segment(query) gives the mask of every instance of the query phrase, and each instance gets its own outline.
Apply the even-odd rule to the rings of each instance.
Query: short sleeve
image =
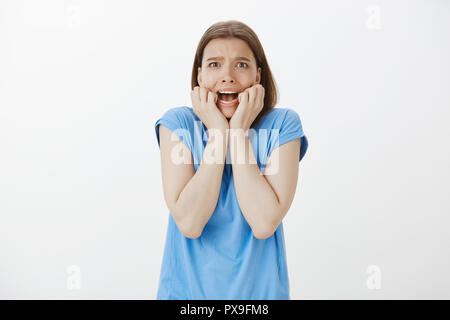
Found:
[[[289,141],[294,139],[301,138],[300,151],[299,162],[303,158],[308,148],[308,140],[305,134],[304,135],[302,124],[299,116],[297,112],[291,109],[287,109],[287,111],[284,118],[279,131],[279,135],[278,146],[280,146]]]
[[[160,148],[159,125],[160,123],[169,129],[179,137],[182,142],[191,150],[191,141],[190,132],[188,128],[187,122],[186,115],[182,107],[174,107],[165,112],[162,117],[157,120],[154,126],[158,145]]]

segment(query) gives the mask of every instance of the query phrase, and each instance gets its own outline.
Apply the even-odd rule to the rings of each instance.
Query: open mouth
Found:
[[[238,93],[218,93],[218,97],[219,101],[220,101],[224,103],[230,103],[237,99],[238,97]]]
[[[238,94],[240,93],[236,92],[235,93],[229,92],[225,93],[217,92],[218,96],[218,105],[222,107],[237,107],[237,106],[239,103],[238,98]]]

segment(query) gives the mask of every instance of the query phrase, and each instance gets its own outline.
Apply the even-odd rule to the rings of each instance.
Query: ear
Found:
[[[201,76],[201,67],[198,67],[197,77],[197,81],[200,86],[201,86],[202,79]]]
[[[256,84],[259,84],[261,79],[261,67],[258,67],[256,79]]]

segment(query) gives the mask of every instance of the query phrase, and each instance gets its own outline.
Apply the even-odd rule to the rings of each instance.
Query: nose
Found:
[[[233,70],[233,68],[232,66],[228,66],[228,67],[223,68],[223,73],[221,77],[222,77],[222,83],[228,83],[226,82],[234,83],[235,81],[232,74]]]

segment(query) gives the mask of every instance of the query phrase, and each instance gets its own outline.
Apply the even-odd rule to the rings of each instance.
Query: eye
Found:
[[[239,62],[238,65],[241,64],[245,64],[246,66],[247,67],[243,67],[246,68],[248,67],[248,64],[244,62]]]
[[[216,62],[211,62],[211,63],[210,62],[208,66],[211,66],[211,64],[216,64],[218,63]]]

